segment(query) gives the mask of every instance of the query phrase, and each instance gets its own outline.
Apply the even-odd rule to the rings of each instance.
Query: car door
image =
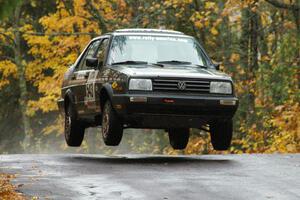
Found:
[[[76,109],[79,115],[85,113],[85,107],[84,103],[86,94],[86,83],[90,73],[91,72],[95,70],[90,68],[91,67],[86,66],[86,58],[89,57],[94,56],[101,42],[101,40],[96,40],[91,43],[90,44],[86,51],[82,56],[79,63],[78,64],[75,68],[75,70],[71,78],[71,83],[69,84],[73,85],[72,90],[73,93],[75,97],[75,103]]]
[[[103,66],[105,62],[106,55],[108,50],[107,50],[109,42],[109,37],[106,37],[102,38],[101,43],[95,53],[94,57],[98,59],[98,65],[97,69],[90,72],[89,75],[86,85],[86,91],[85,104],[87,112],[92,113],[99,113],[100,111],[100,105],[99,96],[97,92],[97,88],[101,88],[101,85],[98,84],[100,83],[103,76],[102,77],[103,70]]]

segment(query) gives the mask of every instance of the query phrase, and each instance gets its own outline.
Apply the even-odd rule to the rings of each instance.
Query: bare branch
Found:
[[[0,60],[9,60],[14,63],[16,63],[14,58],[13,58],[9,56],[0,56]]]

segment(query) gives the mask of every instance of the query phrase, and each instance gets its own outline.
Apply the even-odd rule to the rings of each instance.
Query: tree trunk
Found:
[[[256,12],[254,12],[250,11],[250,17],[251,15],[250,22],[250,49],[249,74],[249,79],[251,83],[250,86],[249,95],[249,99],[248,104],[249,102],[249,108],[248,112],[250,113],[250,123],[254,122],[253,121],[253,118],[255,114],[255,83],[252,81],[255,81],[256,72],[258,68],[258,21],[258,17],[259,17]]]
[[[244,77],[241,78],[245,80],[246,81],[250,80],[249,79],[248,64],[249,66],[249,57],[248,53],[249,49],[249,17],[250,15],[248,7],[241,10],[241,30],[240,47],[240,51],[241,65],[244,69],[246,73],[245,73]],[[241,107],[240,107],[242,118],[246,120],[247,122],[248,114],[248,109],[244,106],[249,106],[241,104]],[[247,103],[247,94],[249,90],[248,85],[247,83],[244,83],[243,86],[246,91],[247,91],[246,94],[241,97],[242,98],[241,101],[245,101],[243,102]]]
[[[246,83],[245,87],[246,91],[246,97],[245,102],[247,102],[246,116],[245,116],[247,127],[250,127],[254,123],[255,115],[255,73],[258,68],[258,41],[259,37],[258,30],[258,21],[259,17],[257,13],[251,10],[253,5],[249,3],[248,7],[242,10],[242,32],[240,45],[241,47],[241,60],[242,64],[245,69],[246,73]]]
[[[30,120],[28,116],[26,115],[27,105],[27,90],[25,74],[25,67],[23,63],[22,62],[21,41],[20,25],[21,11],[22,3],[19,3],[16,8],[15,10],[14,17],[14,25],[13,23],[14,31],[14,37],[15,47],[14,51],[15,55],[15,63],[17,67],[17,72],[19,88],[20,96],[19,100],[22,118],[23,132],[24,130],[25,137],[23,143],[25,147],[31,144],[31,134],[32,136],[30,125]]]

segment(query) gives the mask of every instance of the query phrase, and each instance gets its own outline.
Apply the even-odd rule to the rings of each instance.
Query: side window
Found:
[[[110,39],[107,38],[103,39],[103,40],[97,52],[96,56],[98,59],[98,63],[103,65],[105,57],[107,47],[108,47],[109,40]]]
[[[95,54],[98,48],[101,41],[102,40],[98,40],[94,42],[93,42],[87,50],[81,61],[80,61],[78,70],[86,70],[89,68],[86,65],[86,58],[91,57],[95,57]]]

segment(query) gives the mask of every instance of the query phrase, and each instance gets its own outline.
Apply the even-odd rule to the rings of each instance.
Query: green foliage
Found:
[[[0,0],[0,19],[2,19],[11,15],[13,12],[15,8],[22,0]]]

